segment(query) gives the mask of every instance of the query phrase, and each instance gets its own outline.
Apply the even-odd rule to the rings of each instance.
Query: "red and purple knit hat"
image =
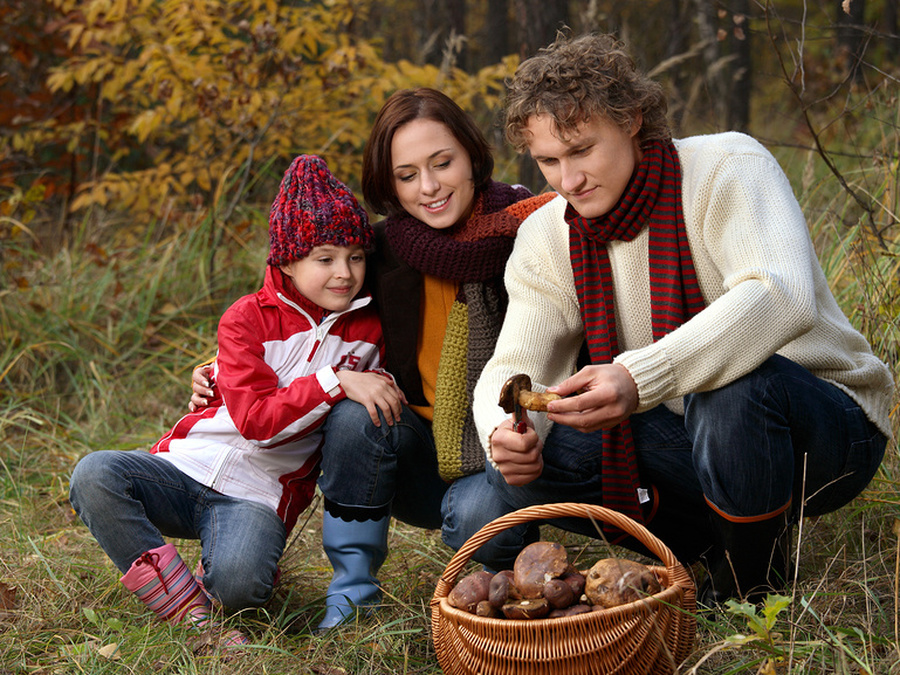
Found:
[[[365,211],[361,207],[350,189],[333,175],[322,158],[312,155],[297,156],[285,174],[278,194],[271,208],[269,220],[270,250],[267,262],[273,266],[280,266],[306,257],[313,247],[324,245],[346,246],[360,245],[369,253],[374,247],[374,234]]]

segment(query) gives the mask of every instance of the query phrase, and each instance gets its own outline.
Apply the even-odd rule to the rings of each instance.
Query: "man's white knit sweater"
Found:
[[[760,144],[744,134],[726,133],[675,140],[682,170],[682,197],[685,225],[696,273],[707,306],[701,313],[655,343],[652,338],[648,259],[649,229],[630,242],[615,241],[608,246],[612,269],[620,354],[613,360],[627,368],[638,387],[640,413],[663,403],[680,413],[684,394],[720,388],[752,370],[776,352],[792,360],[851,395],[883,433],[892,437],[888,415],[893,385],[890,369],[874,355],[863,336],[852,327],[833,297],[812,245],[806,222],[788,181],[774,157]],[[474,412],[479,434],[490,458],[488,436],[507,416],[497,404],[501,386],[512,373],[529,373],[538,390],[558,383],[573,373],[584,334],[570,261],[568,226],[564,219],[566,201],[560,196],[531,215],[521,226],[504,276],[510,302],[494,355],[484,370],[475,391]],[[544,439],[550,427],[545,415],[532,414],[538,434]]]

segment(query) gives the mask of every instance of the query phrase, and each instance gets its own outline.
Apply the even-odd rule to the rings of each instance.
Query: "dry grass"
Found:
[[[185,409],[190,369],[213,349],[215,321],[227,304],[258,285],[265,244],[264,209],[247,208],[241,217],[258,224],[237,234],[228,230],[216,259],[221,273],[211,279],[204,277],[211,254],[203,231],[182,231],[173,223],[138,236],[114,222],[85,224],[65,248],[38,253],[27,236],[3,229],[0,284],[0,675],[67,673],[439,673],[429,638],[428,604],[437,579],[452,555],[436,534],[394,523],[391,533],[392,552],[382,574],[387,599],[377,614],[324,638],[312,635],[331,571],[320,549],[318,508],[299,527],[284,560],[285,581],[267,607],[227,618],[252,636],[254,644],[234,659],[211,652],[201,637],[152,620],[118,582],[116,572],[68,506],[67,477],[78,458],[95,449],[148,447]],[[756,615],[748,606],[701,618],[696,649],[682,673],[872,673],[900,673],[898,626],[898,448],[895,440],[870,488],[847,508],[823,518],[805,521],[797,541],[801,575],[784,603],[773,603]],[[885,127],[877,156],[892,161],[860,162],[847,176],[878,208],[864,214],[831,178],[808,169],[815,159],[789,150],[779,154],[799,192],[828,276],[845,311],[897,374],[900,357],[900,273],[900,234],[897,227],[897,126]],[[547,530],[578,550],[586,541]],[[186,559],[196,559],[196,544],[182,544]]]

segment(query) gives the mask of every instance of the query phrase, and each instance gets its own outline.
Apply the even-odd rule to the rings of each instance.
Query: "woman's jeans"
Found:
[[[75,468],[70,481],[70,499],[74,509],[118,569],[124,574],[142,553],[166,544],[164,537],[201,540],[205,589],[226,607],[233,609],[263,605],[271,595],[278,562],[285,546],[286,534],[283,522],[271,508],[257,503],[225,496],[191,479],[167,461],[143,451],[96,451],[82,458]]]
[[[647,527],[685,561],[694,561],[713,541],[708,515],[709,503],[724,515],[736,518],[760,516],[776,512],[789,504],[788,522],[833,511],[848,503],[866,487],[883,459],[887,440],[846,393],[778,354],[747,375],[720,389],[686,396],[683,418],[662,406],[630,417],[641,480],[657,489],[656,512]],[[512,508],[562,501],[602,504],[602,432],[583,433],[557,423],[543,445],[544,470],[540,478],[524,486],[510,486],[490,465],[487,472],[490,483]],[[597,530],[587,521],[569,518],[558,525],[594,536]]]
[[[364,406],[346,399],[333,408],[325,422],[319,487],[328,502],[349,514],[368,509],[372,519],[388,513],[400,520],[417,527],[441,529],[444,542],[455,550],[461,547],[480,527],[511,510],[488,483],[484,472],[458,479],[448,484],[439,475],[434,442],[430,426],[405,405],[400,422],[388,427],[383,417],[380,428],[373,424]],[[536,528],[516,527],[496,536],[473,555],[473,559],[498,570],[509,566],[523,546],[536,538]]]

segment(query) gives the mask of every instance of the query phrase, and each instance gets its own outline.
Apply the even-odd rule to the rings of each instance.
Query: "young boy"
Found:
[[[390,425],[400,413],[402,394],[383,368],[383,335],[369,295],[361,293],[365,274],[365,253],[373,247],[373,233],[365,212],[348,189],[330,173],[324,160],[314,156],[298,156],[287,171],[270,213],[270,252],[263,286],[257,293],[241,298],[224,313],[218,328],[218,351],[214,374],[219,396],[207,407],[185,416],[147,452],[102,451],[89,454],[77,464],[71,479],[70,499],[77,513],[123,575],[120,581],[163,620],[189,622],[201,628],[209,623],[210,597],[232,610],[261,605],[270,598],[287,535],[312,498],[319,470],[321,426],[332,407],[346,397],[364,404],[376,425],[380,425],[379,411]],[[203,547],[197,582],[176,550],[164,537],[199,539]],[[233,631],[225,637],[226,645],[247,642],[245,637]]]

